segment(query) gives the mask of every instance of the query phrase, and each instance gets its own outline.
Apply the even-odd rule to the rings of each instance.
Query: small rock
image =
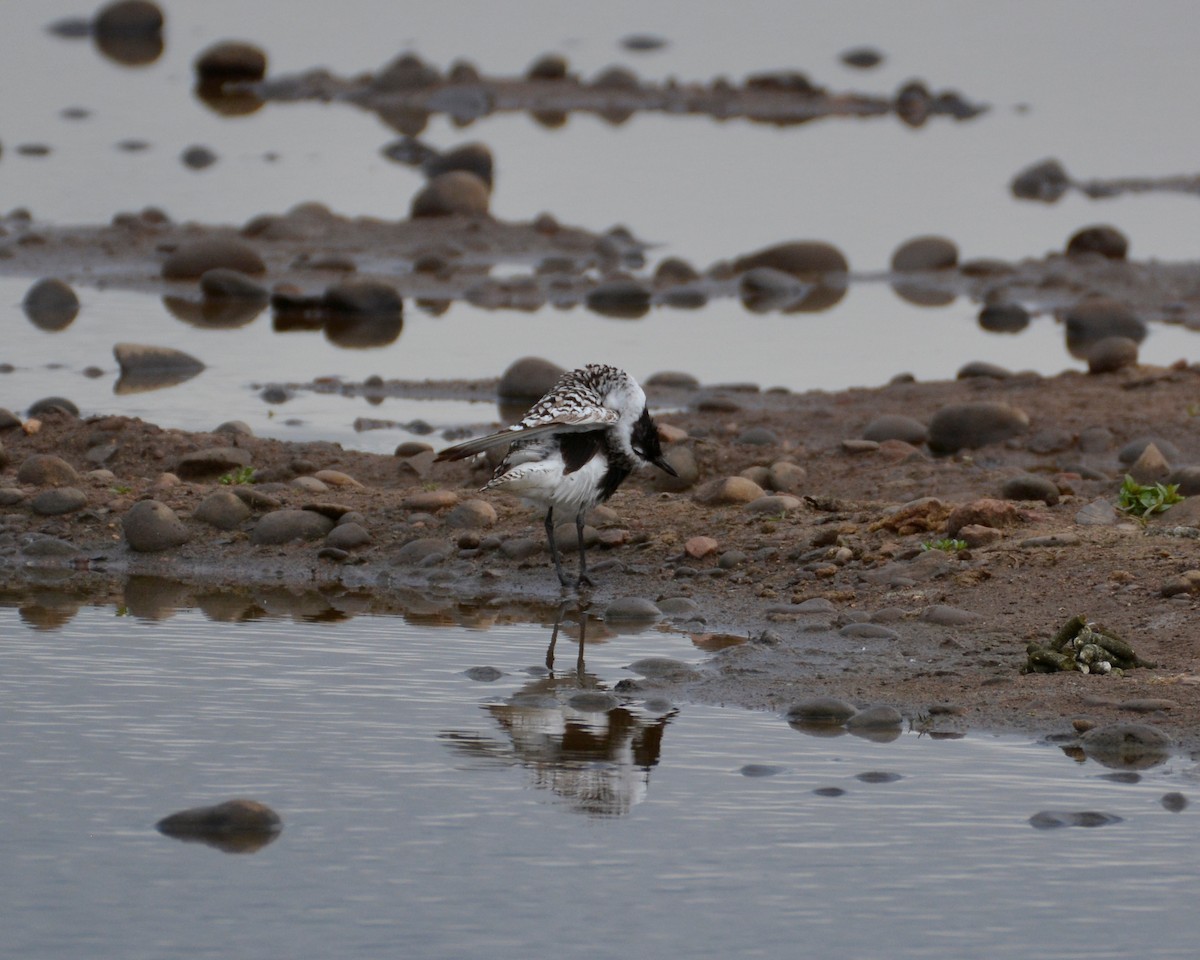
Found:
[[[565,372],[564,368],[547,360],[537,357],[525,357],[513,362],[501,376],[497,391],[499,396],[505,399],[522,400],[537,400],[550,391]]]
[[[965,448],[971,449],[1001,442],[1025,432],[1029,425],[1029,418],[1023,411],[1002,402],[982,401],[947,405],[936,412],[929,426],[928,445],[936,453],[953,453]]]
[[[846,729],[855,730],[876,730],[900,728],[903,724],[903,716],[896,708],[886,705],[876,705],[867,708],[855,714],[846,720]]]
[[[1144,449],[1137,459],[1128,469],[1129,475],[1140,484],[1153,484],[1166,480],[1171,472],[1170,465],[1155,443],[1149,443]]]
[[[241,448],[229,446],[209,448],[182,455],[175,465],[174,472],[182,479],[188,480],[213,477],[250,466],[251,460],[249,452]]]
[[[187,542],[190,538],[187,528],[170,507],[156,500],[143,500],[132,506],[122,519],[123,534],[129,548],[137,552],[159,552],[179,546]]]
[[[1030,474],[1025,474],[1007,479],[1001,489],[1001,495],[1005,500],[1022,501],[1030,501],[1039,500],[1049,505],[1053,505],[1059,502],[1059,492],[1057,486],[1047,478]]]
[[[119,343],[113,346],[113,354],[121,369],[122,378],[137,382],[155,382],[159,379],[172,380],[186,379],[199,373],[205,369],[204,363],[185,352],[165,347],[128,343]]]
[[[412,494],[402,500],[400,506],[405,509],[422,512],[438,512],[455,506],[458,502],[458,495],[452,491],[442,490],[431,490]]]
[[[719,548],[719,543],[716,539],[705,536],[691,537],[685,544],[684,549],[685,554],[694,559],[702,559],[716,552]]]
[[[22,484],[37,486],[51,486],[58,487],[72,485],[78,482],[79,476],[75,469],[60,457],[48,454],[35,454],[25,459],[17,470],[17,481]]]
[[[953,509],[946,521],[947,536],[954,537],[967,525],[974,524],[995,528],[1004,528],[1025,522],[1026,516],[1014,503],[990,498],[981,498]]]
[[[651,621],[661,619],[662,612],[657,605],[647,599],[636,597],[624,597],[613,600],[605,608],[603,614],[604,622],[625,621]]]
[[[499,679],[503,676],[503,672],[497,668],[490,666],[468,668],[464,673],[468,678],[478,682],[493,682]]]
[[[446,557],[450,556],[454,549],[447,541],[437,538],[418,538],[402,546],[395,556],[396,565],[415,565],[422,564],[427,565],[433,562],[438,562]]]
[[[882,443],[888,440],[900,440],[913,445],[923,444],[927,437],[927,430],[924,424],[914,418],[900,414],[884,414],[873,419],[863,431],[863,439]]]
[[[1182,812],[1190,804],[1187,798],[1184,794],[1177,792],[1169,792],[1160,797],[1160,803],[1166,810],[1176,813]]]
[[[168,280],[184,280],[197,279],[210,270],[217,268],[227,268],[247,275],[257,275],[266,272],[266,265],[255,249],[245,242],[230,238],[213,237],[184,242],[166,258],[162,267],[162,276]]]
[[[221,267],[216,267],[201,274],[199,285],[201,291],[206,300],[241,301],[263,304],[267,303],[270,295],[266,289],[239,271]]]
[[[588,292],[584,302],[587,308],[602,315],[624,319],[635,319],[646,314],[649,309],[652,291],[635,280],[616,279],[601,282]]]
[[[68,398],[54,396],[41,399],[32,404],[27,411],[27,417],[32,418],[42,417],[48,414],[53,413],[64,414],[73,418],[79,418],[79,410],[77,405]]]
[[[1123,464],[1132,464],[1142,456],[1148,446],[1152,444],[1156,446],[1161,455],[1169,461],[1174,461],[1180,457],[1180,451],[1173,443],[1158,436],[1144,436],[1131,441],[1123,446],[1118,453],[1118,461]]]
[[[329,469],[323,469],[315,472],[312,476],[331,487],[356,488],[363,488],[363,484],[349,475],[340,471]]]
[[[1071,257],[1086,254],[1097,254],[1108,259],[1117,260],[1125,260],[1128,252],[1128,240],[1121,231],[1110,225],[1096,225],[1080,229],[1070,238],[1066,247],[1066,254]]]
[[[564,56],[557,54],[544,54],[531,64],[526,73],[527,79],[539,81],[560,81],[566,78],[568,71],[568,62]]]
[[[761,427],[755,427],[743,431],[733,442],[738,445],[761,446],[772,446],[779,444],[779,437],[774,431]]]
[[[1090,348],[1087,354],[1088,372],[1092,374],[1112,373],[1130,367],[1136,366],[1138,361],[1138,344],[1132,339],[1122,336],[1114,336],[1101,339]]]
[[[178,812],[162,819],[156,825],[156,829],[168,836],[184,838],[227,838],[237,835],[275,835],[282,829],[282,821],[278,814],[268,806],[253,800],[238,798],[212,806],[194,808]]]
[[[657,606],[664,615],[675,620],[690,620],[701,619],[699,605],[689,597],[672,597],[658,601]]]
[[[850,455],[858,454],[873,453],[878,451],[880,444],[872,440],[850,439],[844,439],[841,444],[843,450]]]
[[[55,516],[74,512],[81,509],[87,505],[87,495],[80,489],[68,486],[64,486],[43,491],[37,494],[31,502],[31,508],[34,513],[41,516]]]
[[[180,158],[182,163],[191,169],[198,170],[206,169],[216,163],[218,159],[217,154],[208,147],[201,145],[192,145],[185,149]]]
[[[510,559],[521,563],[539,554],[544,550],[541,542],[528,538],[514,537],[503,541],[500,545],[500,552]]]
[[[866,639],[895,640],[899,639],[899,633],[881,624],[866,622],[853,622],[845,625],[838,631],[840,635],[855,639]]]
[[[744,273],[752,269],[764,267],[783,272],[811,284],[813,289],[799,302],[788,310],[813,311],[825,309],[840,301],[845,293],[845,284],[838,281],[850,270],[845,257],[836,247],[822,241],[798,241],[778,244],[755,252],[737,259],[733,265],[735,272]]]
[[[351,521],[346,523],[340,523],[331,530],[326,537],[326,546],[341,550],[351,550],[371,544],[372,538],[368,530],[359,523]]]
[[[727,477],[709,482],[696,493],[696,500],[702,504],[716,505],[745,504],[764,496],[765,492],[759,485],[743,477]]]
[[[770,490],[781,493],[793,493],[803,488],[807,480],[807,471],[797,464],[786,461],[778,461],[770,466],[766,479],[766,485]]]
[[[934,270],[954,269],[958,262],[958,249],[954,242],[946,238],[938,236],[924,236],[911,239],[900,245],[893,254],[891,261],[891,268],[893,272],[901,273]]]
[[[264,79],[267,67],[267,56],[261,49],[248,43],[224,40],[209,47],[195,59],[194,67],[198,80],[203,84],[219,85],[231,81],[243,81],[254,82]]]
[[[922,621],[942,626],[962,626],[980,621],[982,618],[980,614],[946,605],[936,604],[925,608],[920,617]]]
[[[222,530],[232,530],[251,515],[251,510],[240,497],[228,490],[213,492],[198,506],[194,514],[196,519]]]
[[[1004,535],[997,529],[979,524],[967,524],[959,529],[956,536],[965,542],[969,548],[979,548],[1001,540]]]
[[[1169,755],[1172,747],[1171,738],[1159,728],[1147,724],[1132,722],[1111,724],[1089,730],[1081,736],[1080,741],[1086,754],[1106,766],[1142,769],[1164,762]]]
[[[1098,343],[1109,337],[1123,337],[1140,344],[1145,338],[1148,331],[1145,323],[1125,304],[1110,297],[1094,296],[1085,299],[1065,312],[1066,341],[1069,352],[1076,357],[1086,361]]]
[[[459,503],[450,510],[445,519],[446,525],[451,528],[479,529],[490,527],[496,522],[497,516],[495,509],[489,502],[477,499],[471,499]]]
[[[1078,535],[1071,533],[1062,533],[1030,538],[1020,541],[1019,546],[1023,548],[1053,548],[1078,545],[1082,540]]]
[[[778,516],[799,508],[802,504],[801,499],[788,495],[764,495],[746,504],[745,512],[757,515]]]
[[[38,558],[58,558],[78,555],[80,551],[75,545],[55,537],[43,536],[38,536],[22,544],[21,552],[24,556]]]
[[[1049,159],[1039,162],[1017,174],[1010,184],[1011,193],[1019,199],[1033,200],[1048,203],[1056,202],[1071,185],[1071,180],[1062,165],[1056,159]]]
[[[255,545],[278,545],[298,541],[312,541],[322,539],[333,529],[334,523],[327,517],[309,510],[283,509],[263,515],[251,533],[250,542]]]
[[[839,727],[859,711],[852,705],[834,697],[819,697],[800,702],[789,708],[786,715],[788,722],[802,724],[826,724]]]
[[[1002,380],[1012,378],[1012,372],[1008,369],[995,364],[983,361],[972,361],[959,368],[956,374],[956,379],[973,379],[982,378]]]
[[[427,185],[417,193],[411,203],[410,218],[463,217],[486,217],[489,211],[490,191],[487,183],[476,174],[462,170],[452,170],[433,177]]]
[[[718,560],[718,568],[725,570],[734,569],[744,564],[748,558],[745,552],[738,550],[727,550],[721,554]]]
[[[1001,302],[987,305],[982,308],[978,316],[978,324],[984,330],[995,333],[1017,333],[1028,327],[1030,320],[1030,313],[1025,307],[1018,303]]]
[[[1075,515],[1075,522],[1080,525],[1099,526],[1114,526],[1120,521],[1121,517],[1113,504],[1105,499],[1099,499],[1082,507]]]
[[[1029,818],[1029,822],[1035,829],[1044,830],[1072,827],[1093,828],[1123,822],[1123,817],[1096,811],[1063,811],[1047,810],[1040,811]]]
[[[355,279],[329,286],[324,293],[322,301],[324,308],[331,313],[355,316],[384,317],[395,317],[403,313],[403,300],[392,285],[379,281],[364,279]]]
[[[231,420],[222,423],[213,429],[212,433],[223,434],[227,434],[231,436],[242,436],[249,437],[253,436],[253,431],[251,427],[243,421],[237,420]]]
[[[78,314],[80,307],[80,303],[73,289],[63,281],[52,278],[47,278],[38,281],[28,290],[22,302],[23,310],[30,321],[40,329],[48,331],[58,331],[64,329],[71,324]]]

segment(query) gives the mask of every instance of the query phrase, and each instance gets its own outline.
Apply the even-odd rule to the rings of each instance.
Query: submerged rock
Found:
[[[23,309],[30,322],[40,329],[48,331],[59,331],[69,326],[77,316],[80,308],[80,302],[73,289],[67,283],[55,278],[45,278],[35,283],[27,292],[22,302]]]
[[[272,841],[282,829],[282,818],[266,804],[254,800],[237,798],[216,805],[186,809],[163,818],[155,825],[157,830],[167,836],[182,840],[204,842],[230,852],[251,852]]]

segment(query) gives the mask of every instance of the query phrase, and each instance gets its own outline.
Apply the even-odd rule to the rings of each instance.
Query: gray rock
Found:
[[[721,553],[718,559],[718,568],[725,570],[729,570],[743,565],[747,559],[747,554],[739,550],[728,550]]]
[[[739,445],[762,446],[770,446],[779,444],[778,435],[772,430],[762,427],[753,427],[744,431],[735,439],[734,443]]]
[[[277,545],[297,541],[312,541],[324,538],[333,528],[334,524],[331,519],[313,511],[306,510],[282,509],[264,515],[258,522],[251,534],[251,543],[257,545]]]
[[[253,436],[253,431],[251,427],[243,421],[239,420],[230,420],[222,423],[213,429],[212,433],[222,434],[226,434],[230,436],[244,436],[249,437]]]
[[[965,448],[971,449],[1001,442],[1023,433],[1028,429],[1029,419],[1023,411],[1002,402],[982,401],[947,405],[936,412],[929,426],[928,445],[936,453],[953,453]]]
[[[1064,451],[1074,444],[1074,436],[1070,431],[1060,428],[1051,427],[1038,431],[1030,436],[1027,443],[1027,447],[1031,452],[1041,454]]]
[[[1079,449],[1084,453],[1094,454],[1107,452],[1112,446],[1114,442],[1114,436],[1111,430],[1104,426],[1090,426],[1079,432]],[[1138,453],[1133,455],[1130,462],[1140,453],[1140,447]],[[1160,445],[1160,450],[1164,449]]]
[[[454,549],[452,545],[446,541],[439,538],[418,538],[402,546],[395,556],[395,564],[400,565],[416,565],[421,564],[428,565],[442,560],[451,555]]]
[[[891,261],[891,271],[899,273],[951,269],[958,264],[958,249],[954,242],[946,238],[938,236],[924,236],[911,239],[900,245],[893,254]]]
[[[278,814],[269,807],[256,801],[244,799],[234,799],[216,805],[189,809],[175,813],[158,821],[155,828],[167,836],[193,838],[206,838],[213,840],[260,835],[270,836],[278,833],[282,828],[282,821]]]
[[[323,296],[323,305],[328,312],[349,315],[378,317],[382,316],[394,318],[402,313],[403,307],[402,299],[394,287],[384,282],[366,279],[357,279],[329,286]]]
[[[210,494],[197,508],[194,515],[196,519],[222,530],[232,530],[252,514],[248,505],[232,491],[222,490]]]
[[[187,528],[170,507],[156,500],[144,500],[134,504],[122,519],[123,532],[129,548],[137,552],[159,552],[179,546],[187,542],[190,537]]]
[[[1137,769],[1143,769],[1163,763],[1170,754],[1173,744],[1171,738],[1159,728],[1144,723],[1131,722],[1112,724],[1091,729],[1082,735],[1080,742],[1086,754],[1106,766]]]
[[[617,707],[621,703],[616,697],[609,693],[602,691],[583,691],[572,696],[568,699],[567,704],[571,709],[585,713],[607,713]]]
[[[685,372],[675,371],[659,371],[647,378],[645,382],[646,386],[660,387],[692,391],[699,388],[701,382],[693,375]]]
[[[1071,236],[1066,247],[1066,255],[1071,256],[1093,254],[1115,260],[1125,260],[1128,252],[1128,240],[1120,230],[1110,225],[1095,225],[1080,229]]]
[[[872,639],[895,640],[899,638],[899,634],[884,625],[867,622],[848,623],[839,630],[840,635],[855,639]]]
[[[66,486],[51,489],[40,492],[31,500],[31,508],[34,513],[43,516],[55,516],[74,512],[81,509],[87,505],[87,495],[81,490],[74,487]]]
[[[603,614],[604,622],[625,621],[652,621],[661,619],[663,613],[658,606],[651,601],[641,597],[622,597],[614,600],[605,607]]]
[[[1138,460],[1150,444],[1155,445],[1163,457],[1170,461],[1175,461],[1181,456],[1178,447],[1169,441],[1157,436],[1150,435],[1140,437],[1125,444],[1118,453],[1118,461],[1123,464],[1131,464]]]
[[[978,622],[982,619],[980,614],[946,605],[936,604],[925,608],[920,617],[922,621],[942,626],[962,626]]]
[[[1147,334],[1146,324],[1126,305],[1112,298],[1100,296],[1086,299],[1067,310],[1065,315],[1066,341],[1069,352],[1076,357],[1086,361],[1098,343],[1109,337],[1124,337],[1141,344]]]
[[[1121,518],[1113,503],[1103,499],[1098,499],[1086,505],[1075,514],[1075,522],[1080,525],[1103,526],[1112,526],[1117,524]]]
[[[60,457],[48,454],[36,454],[30,456],[23,461],[17,472],[17,479],[19,483],[38,486],[67,486],[78,482],[79,476],[73,467]]]
[[[410,215],[413,219],[422,218],[457,217],[487,217],[490,201],[490,190],[487,183],[476,174],[463,170],[452,170],[433,177],[427,185],[414,196],[411,206]]]
[[[778,461],[771,465],[765,478],[765,488],[781,493],[794,493],[802,489],[807,481],[807,471],[797,464],[786,461]]]
[[[231,238],[211,237],[184,242],[166,258],[162,267],[162,276],[168,280],[188,280],[197,279],[210,270],[217,268],[226,268],[250,275],[258,275],[266,272],[266,265],[255,249],[243,241]]]
[[[35,283],[27,292],[22,302],[23,309],[30,322],[40,329],[52,332],[64,329],[71,324],[78,314],[80,303],[77,296],[71,287],[63,281],[53,278],[45,278]]]
[[[900,728],[903,723],[903,716],[896,708],[886,705],[876,705],[867,708],[855,714],[846,720],[846,729],[855,730],[871,730],[894,729]]]
[[[1008,379],[1012,377],[1012,372],[1008,369],[995,364],[983,361],[972,361],[959,368],[956,374],[956,379],[974,379],[978,378],[995,379]]]
[[[12,487],[0,487],[0,506],[12,506],[25,500],[25,494],[21,489]]]
[[[651,482],[656,491],[679,492],[691,488],[699,480],[699,470],[692,447],[682,443],[675,443],[666,447],[663,454],[666,461],[676,472],[677,476],[673,477],[663,471],[657,469],[653,471]]]
[[[982,308],[978,316],[978,324],[984,330],[995,333],[1016,333],[1022,331],[1029,325],[1030,319],[1029,311],[1019,303],[1002,302],[989,304]]]
[[[248,506],[253,510],[266,512],[280,509],[282,505],[278,499],[263,491],[250,486],[239,485],[232,488],[232,492]]]
[[[464,672],[468,678],[478,682],[493,682],[499,679],[503,676],[503,672],[497,668],[490,666],[471,667]]]
[[[1048,203],[1056,202],[1071,186],[1071,180],[1062,165],[1056,159],[1049,159],[1039,162],[1017,174],[1010,184],[1011,193],[1019,199],[1033,200]]]
[[[203,362],[185,352],[171,348],[131,343],[119,343],[113,346],[114,356],[121,370],[122,383],[126,384],[126,392],[133,390],[178,382],[197,375],[206,368]]]
[[[826,724],[839,727],[859,711],[852,705],[834,697],[818,697],[803,701],[792,706],[787,712],[787,719],[790,723],[811,724]]]
[[[193,145],[186,148],[181,155],[180,159],[183,164],[191,169],[198,170],[204,169],[216,163],[218,159],[217,154],[208,147],[201,145]]]
[[[1050,505],[1058,503],[1060,496],[1057,486],[1048,478],[1031,474],[1025,474],[1010,478],[1003,483],[1001,490],[1001,495],[1004,499],[1018,501],[1029,501],[1038,500]]]
[[[75,545],[58,538],[39,535],[22,544],[21,553],[28,557],[39,558],[57,558],[73,556],[77,555],[80,551]]]
[[[799,508],[803,504],[799,498],[788,495],[764,495],[746,504],[744,510],[748,513],[757,515],[778,516]]]
[[[1179,792],[1169,792],[1160,797],[1160,804],[1167,810],[1175,813],[1182,812],[1189,804],[1188,798],[1183,794]]]
[[[502,542],[499,549],[502,554],[512,560],[522,562],[542,553],[544,548],[541,542],[529,538],[513,537]]]
[[[924,443],[927,437],[926,426],[914,418],[900,414],[884,414],[872,420],[863,431],[862,439],[879,442],[895,439],[917,446]]]
[[[414,54],[406,53],[397,57],[383,68],[373,77],[371,86],[374,90],[382,92],[410,91],[428,88],[437,85],[442,79],[437,69],[427,64]]]
[[[495,509],[489,502],[477,499],[473,499],[460,502],[448,512],[445,518],[446,525],[451,528],[478,529],[490,527],[496,522],[497,516]]]
[[[64,414],[75,418],[79,418],[79,408],[72,400],[63,397],[53,396],[40,399],[31,405],[27,412],[28,417],[38,417],[53,413]]]
[[[187,480],[217,476],[251,465],[251,454],[245,449],[229,446],[209,448],[185,454],[177,461],[173,472],[182,479]]]
[[[1073,827],[1093,828],[1123,822],[1123,817],[1098,811],[1079,811],[1045,810],[1032,815],[1028,821],[1034,829],[1045,830]]]
[[[9,430],[21,426],[21,419],[7,409],[0,407],[0,430]]]
[[[504,399],[523,400],[537,400],[550,391],[566,370],[562,367],[539,357],[525,357],[513,362],[502,375],[498,387],[498,395]]]
[[[564,56],[557,54],[545,54],[532,63],[528,69],[526,75],[528,79],[542,81],[559,81],[565,79],[568,73],[568,62]]]
[[[326,545],[335,549],[350,550],[369,545],[373,541],[369,531],[359,523],[351,521],[347,523],[340,523],[326,536]]]
[[[1194,465],[1175,467],[1167,478],[1167,482],[1178,486],[1178,493],[1183,496],[1188,497],[1200,494],[1200,466]]]
[[[697,617],[700,611],[699,605],[689,597],[672,597],[659,601],[657,605],[662,614],[671,619],[693,619]]]
[[[1136,366],[1138,361],[1138,344],[1132,339],[1122,336],[1104,337],[1089,348],[1087,355],[1088,373],[1093,374],[1113,373],[1128,367]]]

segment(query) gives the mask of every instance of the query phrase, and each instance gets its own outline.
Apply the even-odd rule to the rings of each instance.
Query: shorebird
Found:
[[[674,477],[677,472],[664,460],[656,425],[648,410],[644,392],[632,376],[613,366],[592,364],[562,375],[549,392],[533,405],[521,421],[501,431],[442,450],[436,461],[460,460],[507,443],[509,450],[482,490],[497,489],[515,494],[532,506],[546,508],[544,524],[555,570],[563,587],[593,585],[587,574],[583,529],[586,512],[611,496],[625,479],[642,463],[650,463]],[[555,538],[554,509],[574,512],[579,554],[579,573],[574,582],[564,573]]]

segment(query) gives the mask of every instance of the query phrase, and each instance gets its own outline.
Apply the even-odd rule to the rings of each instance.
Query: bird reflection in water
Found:
[[[555,671],[558,635],[570,627],[564,619],[569,603],[564,603],[558,610],[546,656],[547,673],[525,685],[502,703],[488,703],[483,706],[507,739],[476,733],[449,731],[441,735],[464,755],[492,764],[524,766],[534,787],[547,791],[573,811],[595,817],[619,817],[627,814],[647,796],[651,769],[659,762],[664,731],[678,711],[672,706],[657,712],[652,703],[636,705],[617,695],[584,665],[588,613],[585,605],[578,610],[579,651],[568,670]]]

